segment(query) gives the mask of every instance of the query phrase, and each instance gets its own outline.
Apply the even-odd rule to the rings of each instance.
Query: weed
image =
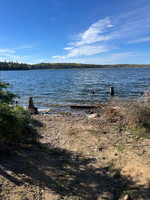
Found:
[[[112,130],[108,129],[105,129],[105,132],[110,132]]]
[[[59,177],[58,179],[57,177],[56,184],[58,188],[58,189],[62,190],[64,186],[64,177]]]
[[[122,152],[124,150],[124,146],[122,145],[118,145],[120,146],[116,146],[116,148],[118,152]]]
[[[107,170],[112,170],[114,167],[114,163],[115,162],[111,161],[109,162],[108,162],[106,167],[104,168]]]
[[[120,129],[119,126],[114,126],[114,130],[117,131]]]
[[[80,132],[76,129],[71,129],[66,133],[69,135],[78,135],[79,133]]]
[[[139,139],[142,138],[146,139],[150,139],[150,133],[145,127],[141,126],[138,127],[130,130],[130,131],[133,135],[133,138]]]

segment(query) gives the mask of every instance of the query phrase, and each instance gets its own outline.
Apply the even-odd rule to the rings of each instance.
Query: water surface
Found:
[[[63,108],[73,104],[91,104],[97,102],[107,102],[110,100],[109,89],[112,84],[115,90],[115,97],[119,97],[122,99],[126,99],[131,97],[136,98],[140,97],[142,91],[149,88],[150,84],[150,68],[129,68],[127,69],[75,69],[40,70],[18,71],[1,71],[1,78],[10,83],[12,87],[12,91],[20,96],[19,103],[24,106],[28,106],[28,101],[30,94],[33,98],[35,103],[38,108],[47,108],[45,109],[54,108]],[[95,91],[94,95],[91,93],[92,87]]]

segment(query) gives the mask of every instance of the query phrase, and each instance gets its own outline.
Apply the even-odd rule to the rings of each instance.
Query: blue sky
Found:
[[[48,62],[52,63],[59,62],[98,64],[112,64],[123,63],[150,64],[150,0],[0,0],[0,61],[15,61],[34,64],[35,63]]]

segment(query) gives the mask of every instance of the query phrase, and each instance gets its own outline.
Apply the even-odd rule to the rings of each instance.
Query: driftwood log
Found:
[[[35,107],[33,101],[32,97],[30,95],[29,99],[29,103],[28,110],[30,114],[37,114],[38,112],[38,108]]]
[[[69,107],[76,109],[91,109],[99,107],[95,105],[96,106],[92,105],[72,105]]]

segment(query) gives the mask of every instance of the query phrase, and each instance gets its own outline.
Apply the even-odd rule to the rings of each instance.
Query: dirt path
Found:
[[[132,137],[131,133],[125,130],[121,130],[119,124],[119,119],[112,121],[100,117],[94,118],[75,116],[60,115],[54,116],[45,114],[35,116],[35,119],[39,121],[43,124],[43,127],[38,128],[41,134],[40,143],[42,144],[39,147],[35,146],[26,146],[23,148],[15,150],[13,155],[7,158],[2,158],[0,161],[0,199],[15,200],[58,200],[62,199],[69,200],[77,200],[126,199],[150,199],[150,141],[146,139],[139,139]]]

